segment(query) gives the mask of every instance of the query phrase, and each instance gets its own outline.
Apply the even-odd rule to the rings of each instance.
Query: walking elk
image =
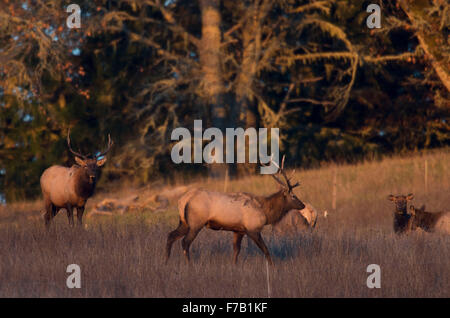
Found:
[[[192,242],[203,227],[217,230],[234,231],[234,260],[236,264],[240,250],[242,239],[245,235],[249,236],[263,252],[269,263],[273,264],[268,250],[261,236],[261,231],[265,225],[274,224],[281,220],[287,212],[293,209],[302,210],[305,206],[292,191],[299,183],[292,185],[284,170],[284,156],[283,158],[281,168],[277,165],[279,175],[284,178],[284,183],[276,174],[271,175],[280,186],[279,191],[267,196],[260,196],[244,192],[232,193],[217,192],[201,189],[190,190],[179,199],[178,206],[180,219],[178,228],[168,234],[166,249],[166,261],[169,259],[172,245],[177,239],[184,237],[181,244],[186,258],[189,263],[189,248]]]
[[[82,219],[86,202],[93,194],[95,189],[99,168],[105,164],[106,160],[105,156],[109,151],[113,143],[109,135],[107,149],[101,153],[91,157],[74,151],[71,147],[70,142],[70,130],[68,130],[67,142],[70,152],[75,155],[75,160],[78,165],[74,165],[70,168],[57,165],[52,166],[46,169],[41,176],[40,183],[46,211],[45,216],[45,223],[48,228],[52,219],[62,208],[66,208],[69,223],[72,227],[74,223],[73,218],[73,208],[77,208],[77,214],[78,224],[82,226]]]

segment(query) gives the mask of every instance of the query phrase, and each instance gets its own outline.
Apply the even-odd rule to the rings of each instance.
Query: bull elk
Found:
[[[113,144],[109,134],[107,149],[99,154],[91,157],[74,151],[70,144],[70,129],[67,136],[67,143],[70,151],[75,157],[76,164],[69,168],[57,165],[51,166],[44,171],[40,179],[40,183],[46,211],[45,216],[45,222],[47,229],[51,221],[62,208],[66,208],[69,223],[72,227],[74,225],[73,214],[73,208],[77,208],[77,214],[78,224],[82,226],[82,219],[86,202],[93,194],[95,189],[99,168],[105,164],[106,160],[105,156],[111,148]]]
[[[407,213],[407,202],[412,200],[415,196],[411,193],[406,196],[404,195],[396,195],[398,196],[390,195],[388,196],[388,200],[395,202],[394,219],[393,227],[395,233],[399,234],[407,232],[410,230],[410,221],[411,215]]]
[[[450,211],[446,212],[433,212],[435,213],[425,211],[425,205],[420,208],[415,208],[412,204],[410,207],[411,220],[412,219],[411,226],[412,230],[420,228],[428,232],[440,232],[450,234]]]
[[[186,260],[190,261],[189,247],[200,231],[204,227],[214,230],[234,231],[233,247],[234,251],[234,262],[237,262],[242,240],[245,235],[251,238],[262,251],[269,263],[273,264],[267,247],[262,239],[261,232],[265,225],[274,224],[281,220],[287,212],[293,209],[301,210],[305,208],[303,202],[298,199],[293,190],[299,183],[292,184],[284,170],[284,156],[280,168],[277,164],[278,175],[271,175],[280,187],[279,191],[267,196],[260,196],[244,192],[232,193],[217,192],[201,189],[190,190],[178,200],[179,220],[178,228],[168,234],[166,249],[166,262],[168,261],[173,243],[183,237],[182,246]],[[279,178],[280,174],[284,178],[284,182]]]

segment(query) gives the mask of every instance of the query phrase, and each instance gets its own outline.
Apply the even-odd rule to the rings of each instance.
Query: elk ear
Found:
[[[100,167],[104,165],[107,159],[106,157],[105,157],[101,159],[96,161],[97,166]]]
[[[408,201],[413,199],[414,197],[414,196],[411,192],[409,195],[408,193],[407,199]]]
[[[75,155],[75,159],[76,163],[83,167],[85,167],[87,165],[85,161],[80,158],[76,156]]]
[[[396,201],[395,200],[394,194],[393,196],[392,194],[388,196],[388,200],[392,201]]]

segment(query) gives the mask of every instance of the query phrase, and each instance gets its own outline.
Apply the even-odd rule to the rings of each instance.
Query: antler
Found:
[[[271,174],[271,175],[275,180],[278,183],[284,188],[286,187],[286,184],[281,181],[276,175],[277,174]],[[270,156],[270,161],[268,162],[271,162],[276,166],[279,171],[280,169],[279,165],[275,162],[273,160],[273,153],[271,157]],[[265,166],[267,166],[267,164],[262,164]]]
[[[279,169],[278,173],[282,175],[284,178],[286,182],[287,183],[283,183],[275,174],[271,174],[271,175],[281,186],[285,188],[287,187],[290,192],[293,188],[294,188],[300,185],[300,184],[301,183],[297,182],[293,185],[291,184],[289,176],[288,178],[285,171],[284,172],[284,167],[285,155],[283,155],[281,166],[281,167],[274,161],[273,160],[273,153],[269,161],[271,162]],[[293,173],[291,176],[292,177]]]
[[[110,150],[114,143],[111,139],[110,134],[108,134],[108,142],[107,149],[103,152],[96,156],[97,158],[100,157],[105,156]]]
[[[68,129],[67,140],[68,146],[71,153],[75,155],[84,159],[88,158],[87,157],[87,156],[80,153],[76,152],[71,148],[70,141],[70,128]]]
[[[296,187],[300,185],[300,184],[301,183],[297,182],[293,185],[291,184],[289,176],[288,178],[284,169],[285,154],[284,156],[283,154],[281,169],[280,167],[279,173],[281,173],[285,180],[289,190],[291,190]]]

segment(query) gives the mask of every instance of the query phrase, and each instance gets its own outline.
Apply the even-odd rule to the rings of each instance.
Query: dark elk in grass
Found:
[[[410,221],[411,215],[407,213],[407,203],[413,199],[414,195],[411,193],[407,195],[396,195],[398,196],[390,195],[388,196],[388,200],[393,201],[395,205],[394,216],[394,220],[393,227],[395,233],[399,234],[408,232],[410,229]]]
[[[69,168],[57,165],[52,166],[45,170],[41,176],[40,183],[46,211],[45,216],[45,223],[48,229],[51,221],[62,208],[66,209],[69,223],[72,227],[74,223],[73,216],[73,209],[76,207],[78,223],[81,227],[85,205],[89,197],[93,195],[95,188],[99,170],[106,162],[106,155],[114,144],[108,134],[108,144],[106,150],[96,155],[91,156],[82,154],[73,150],[70,144],[70,130],[67,137],[67,142],[70,152],[75,155],[75,160],[77,164]]]
[[[420,208],[416,208],[412,205],[410,206],[411,222],[411,229],[415,230],[419,228],[425,231],[430,232],[438,232],[443,233],[450,234],[450,211],[444,212],[425,212],[425,205]]]
[[[299,183],[292,184],[284,170],[284,156],[280,169],[278,165],[278,173],[271,175],[280,186],[279,191],[267,196],[260,196],[244,192],[232,193],[215,192],[202,189],[194,189],[189,191],[179,199],[178,206],[180,219],[178,228],[168,234],[166,249],[166,261],[169,259],[172,245],[177,239],[183,238],[182,247],[187,261],[189,261],[189,249],[191,244],[203,227],[216,230],[234,231],[234,262],[237,262],[241,246],[242,238],[247,234],[263,252],[268,262],[272,264],[270,253],[261,236],[261,231],[265,225],[274,224],[281,220],[291,209],[303,210],[305,206],[302,201],[298,199],[293,190]],[[280,178],[284,178],[284,183]]]

